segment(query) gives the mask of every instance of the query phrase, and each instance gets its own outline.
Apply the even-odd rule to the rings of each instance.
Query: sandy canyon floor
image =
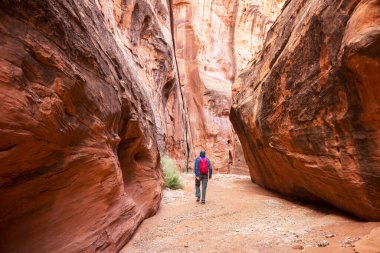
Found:
[[[380,252],[380,222],[363,222],[331,208],[323,208],[299,202],[289,201],[256,185],[251,183],[250,178],[246,176],[230,175],[216,175],[209,182],[205,206],[197,203],[194,196],[194,180],[192,175],[183,173],[184,189],[175,191],[169,190],[164,190],[164,197],[157,215],[145,220],[132,239],[121,251],[122,253],[131,252],[273,252],[324,252]]]

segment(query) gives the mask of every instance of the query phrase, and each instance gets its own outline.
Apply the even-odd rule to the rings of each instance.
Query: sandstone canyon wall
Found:
[[[253,181],[265,187],[284,194],[310,200],[327,202],[365,219],[372,220],[380,220],[380,96],[378,85],[380,81],[380,2],[375,0],[346,0],[340,1],[292,0],[287,3],[278,19],[268,34],[263,50],[250,67],[245,70],[238,80],[238,85],[242,89],[235,96],[230,118],[241,141]]]
[[[284,1],[237,0],[229,1],[219,0],[215,1],[197,0],[172,0],[173,11],[174,37],[181,85],[184,96],[184,103],[188,114],[188,136],[190,151],[190,158],[195,158],[201,149],[205,149],[217,171],[224,173],[244,173],[248,172],[241,150],[240,141],[236,138],[229,120],[229,112],[231,104],[231,87],[237,70],[242,68],[252,56],[260,50],[268,29],[279,13]]]
[[[0,252],[115,252],[126,243],[141,221],[155,213],[161,200],[162,184],[162,174],[159,165],[159,153],[167,151],[177,158],[183,159],[185,152],[185,144],[182,103],[178,82],[171,36],[169,7],[166,1],[121,1],[28,0],[22,1],[0,0],[0,239]]]

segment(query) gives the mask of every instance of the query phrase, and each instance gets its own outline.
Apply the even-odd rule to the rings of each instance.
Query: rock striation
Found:
[[[375,0],[346,0],[342,1],[292,0],[287,2],[282,12],[269,32],[263,50],[237,80],[240,92],[235,94],[230,118],[242,144],[252,180],[269,189],[291,196],[309,200],[326,202],[368,220],[380,220],[380,93],[376,85],[380,82],[380,2]]]
[[[70,0],[22,1],[0,0],[0,182],[0,252],[115,252],[125,244],[142,220],[154,214],[160,203],[162,191],[162,174],[159,164],[159,154],[166,150],[174,156],[183,159],[185,152],[185,125],[183,121],[182,98],[179,88],[170,27],[170,9],[166,1],[123,1],[119,0],[79,1]]]
[[[268,31],[280,13],[282,7],[286,0],[254,0],[244,1],[240,0],[235,2],[234,25],[234,30],[233,47],[235,59],[235,64],[238,71],[243,70],[254,57],[261,51]]]
[[[184,96],[184,103],[188,117],[188,139],[191,159],[196,157],[201,149],[205,149],[217,171],[224,173],[248,173],[242,153],[235,150],[241,150],[240,143],[236,137],[229,120],[229,112],[231,105],[231,88],[236,72],[244,67],[252,55],[260,50],[270,26],[279,13],[284,1],[243,0],[224,1],[220,0],[214,1],[172,0],[173,11],[174,37],[181,85]],[[233,89],[238,90],[237,86]]]

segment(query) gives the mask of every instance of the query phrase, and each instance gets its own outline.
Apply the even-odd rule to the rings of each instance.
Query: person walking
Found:
[[[207,187],[208,179],[212,179],[212,167],[210,161],[206,156],[204,150],[200,151],[200,156],[195,159],[194,169],[195,179],[195,194],[197,199],[196,200],[198,203],[200,200],[200,185],[202,181],[202,204],[205,204],[206,189]]]

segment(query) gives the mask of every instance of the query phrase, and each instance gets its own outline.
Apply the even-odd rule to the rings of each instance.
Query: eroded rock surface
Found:
[[[236,137],[228,118],[231,104],[231,89],[233,80],[237,70],[242,68],[252,56],[260,50],[266,35],[267,31],[280,11],[283,1],[242,0],[224,1],[220,0],[214,1],[173,0],[173,12],[174,34],[177,60],[185,105],[188,115],[190,157],[195,158],[201,149],[205,149],[207,155],[213,163],[215,168],[222,173],[247,171],[242,152],[236,152],[235,148],[240,149],[240,143],[235,141]],[[238,91],[238,86],[233,88]]]
[[[241,0],[235,2],[235,11],[234,38],[233,42],[236,67],[239,71],[248,66],[247,65],[262,49],[268,31],[280,13],[280,12],[285,0]]]
[[[157,130],[157,139],[159,147],[161,153],[166,153],[176,159],[179,164],[183,167],[185,162],[186,154],[186,125],[184,124],[186,115],[183,109],[182,96],[179,85],[177,69],[174,52],[171,22],[171,7],[166,1],[162,0],[129,1],[117,0],[111,1],[109,0],[101,0],[99,3],[102,13],[106,15],[106,24],[121,47],[126,48],[131,55],[130,61],[135,67],[135,75],[144,85],[144,89],[148,97],[148,102],[152,105],[155,125]]]
[[[0,192],[0,252],[91,252],[98,251],[115,252],[125,244],[141,221],[155,213],[161,200],[162,178],[159,162],[159,151],[168,150],[178,157],[183,157],[184,149],[183,125],[181,121],[181,103],[171,37],[169,11],[166,1],[52,1],[14,1],[0,0]]]
[[[380,2],[375,0],[362,1],[348,0],[340,1],[292,0],[287,2],[286,6],[269,33],[263,50],[250,67],[239,77],[240,92],[235,96],[230,118],[242,143],[252,180],[265,187],[284,194],[309,200],[329,202],[337,207],[369,220],[380,220],[380,94],[377,85],[380,81]]]

